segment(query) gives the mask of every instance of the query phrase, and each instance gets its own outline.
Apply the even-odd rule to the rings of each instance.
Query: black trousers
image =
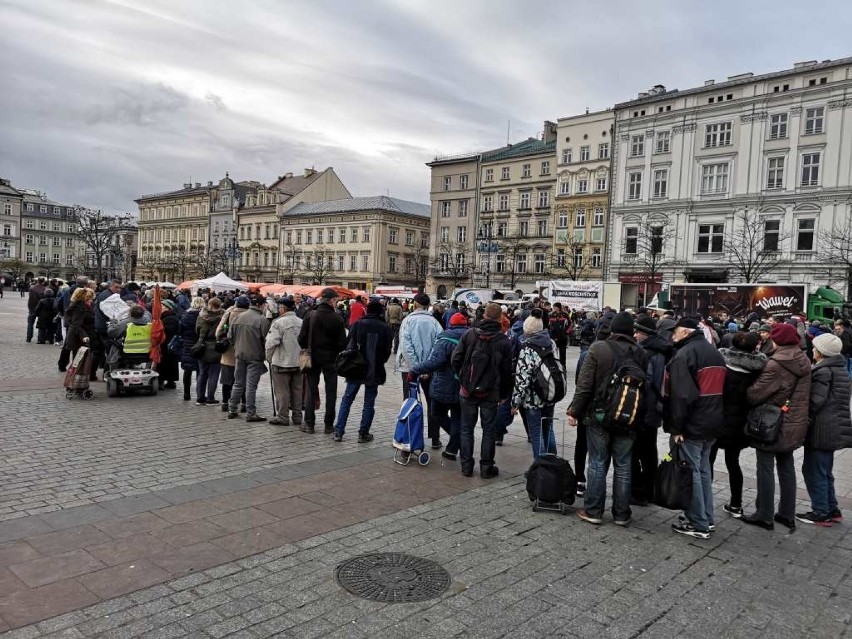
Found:
[[[654,497],[654,489],[657,467],[659,461],[657,447],[657,428],[651,428],[645,427],[638,432],[632,450],[632,469],[631,473],[632,483],[632,497],[639,501],[652,501]]]

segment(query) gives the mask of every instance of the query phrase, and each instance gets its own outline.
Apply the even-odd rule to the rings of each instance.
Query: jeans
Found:
[[[578,482],[586,482],[586,463],[588,455],[587,434],[587,426],[581,421],[579,421],[576,428],[576,438],[574,456],[574,468]]]
[[[600,517],[604,511],[606,499],[607,477],[611,460],[614,466],[613,499],[612,514],[616,521],[628,521],[631,516],[630,502],[631,480],[631,453],[634,440],[628,436],[613,435],[597,424],[586,424],[586,431],[589,453],[586,492],[584,498],[585,511],[593,517]]]
[[[212,401],[215,397],[215,392],[218,385],[220,370],[220,362],[205,363],[199,359],[198,364],[199,368],[196,383],[196,395],[198,401]]]
[[[335,365],[333,363],[323,366],[313,366],[306,371],[307,384],[307,392],[305,400],[305,425],[315,427],[316,419],[315,399],[319,394],[319,379],[322,374],[325,385],[325,403],[324,424],[327,429],[333,428],[336,414],[336,399],[338,379]]]
[[[730,506],[741,508],[744,477],[739,461],[740,455],[743,449],[736,447],[728,446],[724,451],[724,458],[725,464],[729,477],[729,483],[731,496],[730,501]],[[718,446],[714,445],[711,451],[710,460],[711,472],[712,472],[718,450]]]
[[[538,407],[529,406],[524,408],[526,412],[529,434],[531,441],[532,451],[534,459],[545,456],[547,454],[557,454],[556,438],[555,437],[553,416],[554,412],[554,405],[548,405],[550,406]],[[543,429],[546,430],[546,443],[542,436]]]
[[[433,399],[431,403],[432,405],[432,414],[435,421],[441,429],[445,431],[449,436],[445,451],[451,454],[457,454],[460,448],[461,418],[461,404],[458,402],[446,403]]]
[[[657,437],[657,429],[645,425],[638,433],[632,450],[632,495],[635,501],[652,501],[654,496],[654,489],[658,462]]]
[[[714,506],[712,490],[712,477],[710,459],[710,452],[715,440],[694,440],[684,439],[680,448],[692,467],[693,474],[692,489],[692,499],[689,508],[685,510],[685,515],[694,529],[703,532],[709,532],[709,526],[715,524],[714,515]]]
[[[811,511],[819,515],[826,515],[838,508],[834,485],[833,469],[834,451],[815,450],[805,447],[804,454],[802,472],[811,502]]]
[[[463,472],[472,472],[475,461],[473,457],[474,430],[478,417],[481,417],[483,431],[480,454],[480,470],[483,471],[493,466],[496,448],[496,435],[497,401],[493,400],[478,400],[464,397],[460,397],[461,413],[460,442],[460,451],[461,467]]]
[[[419,380],[420,388],[424,398],[424,406],[426,414],[427,426],[427,437],[433,440],[440,439],[440,427],[432,417],[430,389],[429,388],[430,384],[429,380]],[[407,380],[407,373],[402,373],[402,384],[403,400],[408,399],[409,387],[409,383]]]
[[[757,465],[757,484],[756,517],[761,520],[772,523],[775,509],[774,504],[775,475],[773,466],[777,465],[780,498],[777,512],[779,516],[790,519],[795,516],[796,491],[796,479],[793,453],[775,453],[767,452],[757,449],[756,453]]]
[[[63,326],[61,317],[57,317],[54,321],[53,341],[57,344],[61,344],[63,340]]]
[[[302,398],[303,374],[298,368],[292,369],[287,369],[272,365],[271,379],[275,396],[277,416],[280,420],[288,421],[291,413],[294,424],[300,425],[302,421],[303,402]]]
[[[353,402],[357,395],[363,383],[354,381],[347,381],[345,391],[342,398],[335,426],[335,431],[341,435],[345,434],[345,428]],[[375,414],[375,402],[378,391],[378,385],[365,385],[364,399],[359,430],[359,434],[368,434]]]
[[[26,341],[29,342],[32,340],[34,332],[34,328],[36,320],[36,315],[33,311],[29,311],[27,317]]]
[[[229,412],[236,413],[238,408],[238,403],[241,396],[245,391],[247,412],[248,416],[256,415],[256,393],[260,378],[266,371],[266,367],[263,361],[249,361],[236,358],[235,381],[232,390],[232,394],[229,400]]]

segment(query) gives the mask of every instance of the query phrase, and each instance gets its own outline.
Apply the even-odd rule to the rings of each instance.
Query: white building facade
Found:
[[[632,101],[616,105],[613,143],[612,200],[606,262],[608,279],[635,283],[648,273],[642,238],[650,233],[658,243],[660,267],[647,289],[652,295],[662,282],[743,282],[742,270],[735,266],[731,251],[741,250],[749,229],[761,230],[752,250],[772,252],[774,268],[759,279],[811,285],[845,284],[847,267],[830,263],[820,249],[820,236],[849,225],[852,214],[852,57],[834,61],[797,63],[792,69],[763,75],[743,74],[686,91],[667,91],[659,85]]]

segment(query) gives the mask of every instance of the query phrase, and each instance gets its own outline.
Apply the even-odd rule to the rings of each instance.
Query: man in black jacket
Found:
[[[346,342],[346,332],[343,320],[334,310],[338,295],[334,289],[328,287],[322,291],[321,297],[314,310],[305,317],[298,339],[299,345],[304,349],[311,349],[311,367],[306,370],[307,392],[305,407],[304,423],[300,427],[301,432],[314,433],[316,418],[315,399],[319,393],[319,379],[321,373],[324,379],[326,398],[324,420],[326,434],[333,433],[336,408],[337,376],[335,362],[338,354],[344,349]]]
[[[474,464],[473,454],[474,430],[477,419],[481,415],[483,433],[481,442],[480,475],[484,478],[496,477],[500,472],[494,462],[496,447],[497,404],[509,401],[512,389],[512,349],[508,339],[501,331],[500,319],[502,312],[500,304],[490,303],[485,307],[483,319],[474,329],[468,331],[454,350],[450,364],[460,380],[461,421],[460,454],[462,475],[472,476]]]
[[[665,414],[664,429],[672,435],[675,445],[680,445],[693,470],[692,502],[685,512],[685,519],[671,526],[676,533],[707,540],[715,527],[710,454],[714,441],[722,432],[724,425],[723,392],[726,373],[725,360],[715,347],[706,340],[697,320],[685,316],[676,323],[673,334],[675,353],[668,367],[668,409]]]
[[[378,387],[386,382],[385,364],[389,358],[392,350],[393,332],[384,319],[384,307],[379,301],[370,301],[366,307],[366,315],[351,326],[347,346],[348,350],[358,350],[368,364],[363,378],[346,378],[346,388],[342,398],[335,428],[334,441],[338,442],[342,441],[351,406],[361,386],[364,385],[365,389],[358,439],[358,443],[366,443],[373,440],[374,436],[369,432],[375,412],[374,406],[378,391]]]

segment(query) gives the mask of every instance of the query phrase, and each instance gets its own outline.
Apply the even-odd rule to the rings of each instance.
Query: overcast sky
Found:
[[[428,203],[428,161],[436,154],[497,147],[505,143],[509,120],[513,142],[540,134],[543,120],[604,108],[659,83],[682,89],[747,71],[759,73],[789,68],[794,61],[852,56],[852,11],[848,0],[831,0],[815,3],[784,1],[604,0],[600,2],[517,0],[116,0],[0,0],[0,174],[18,186],[45,190],[52,199],[116,211],[135,210],[135,196],[180,188],[183,182],[217,180],[228,170],[235,180],[254,179],[269,184],[285,172],[333,166],[354,196],[384,194]]]

